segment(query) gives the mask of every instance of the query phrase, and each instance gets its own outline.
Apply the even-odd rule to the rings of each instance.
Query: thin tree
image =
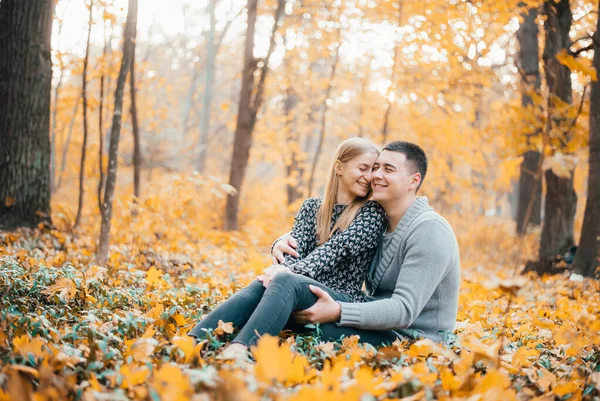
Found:
[[[516,220],[517,234],[524,234],[527,230],[528,223],[539,225],[541,221],[542,180],[537,177],[538,171],[537,167],[541,157],[540,152],[531,148],[530,139],[533,135],[540,135],[541,127],[525,133],[528,149],[523,155],[523,160],[520,166],[520,172],[518,190]],[[538,27],[536,20],[538,13],[537,8],[530,8],[523,16],[523,21],[520,25],[517,35],[519,46],[519,67],[523,81],[521,97],[521,104],[525,108],[533,104],[532,93],[540,93],[541,83],[539,64],[539,50]],[[524,221],[530,200],[532,203],[528,222]]]
[[[136,101],[136,86],[135,65],[136,45],[135,40],[136,32],[134,31],[132,55],[130,66],[130,73],[129,77],[130,85],[130,94],[131,100],[130,111],[132,122],[134,145],[133,157],[134,177],[134,196],[139,199],[140,196],[140,185],[141,177],[140,173],[141,165],[141,150],[140,137]]]
[[[54,90],[52,113],[51,144],[51,192],[53,193],[56,188],[56,148],[57,126],[57,121],[58,103],[60,92],[62,86],[65,68],[62,54],[59,53],[57,57],[58,59],[60,72],[57,84]],[[63,18],[56,17],[58,24],[58,30],[57,37],[59,42],[57,47],[60,48],[60,40],[62,36],[63,22],[64,22]],[[70,3],[70,0],[65,7],[66,9]]]
[[[341,21],[336,31],[336,46],[332,55],[333,60],[327,87],[323,104],[323,111],[322,111],[320,128],[317,145],[311,168],[308,184],[308,197],[312,196],[316,170],[322,149],[327,125],[327,118],[329,107],[332,102],[331,97],[331,92],[334,85],[334,82],[339,61],[339,50],[341,46]]]
[[[275,47],[275,37],[284,12],[285,0],[278,0],[274,18],[274,24],[271,32],[268,50],[264,59],[258,61],[253,54],[255,40],[254,36],[257,17],[257,8],[258,0],[248,0],[247,7],[247,23],[244,53],[244,65],[242,73],[242,81],[234,141],[229,183],[238,193],[228,195],[226,203],[224,229],[229,230],[238,230],[238,216],[239,200],[249,158],[253,131],[257,120],[257,114],[263,100],[266,79],[269,69],[268,65]],[[259,80],[255,89],[254,74],[258,67],[262,63]]]
[[[82,77],[82,96],[83,118],[83,140],[81,156],[79,182],[79,191],[78,208],[74,227],[78,227],[81,221],[84,199],[85,188],[84,187],[86,153],[88,136],[87,101],[87,71],[89,62],[90,40],[93,21],[93,0],[90,0],[89,9],[89,14],[88,29]]]
[[[0,8],[0,79],[0,229],[11,229],[24,226],[34,227],[41,223],[50,223],[50,164],[51,160],[50,125],[51,80],[52,76],[51,43],[52,22],[55,0],[2,0]]]
[[[113,199],[116,183],[118,155],[118,148],[120,136],[124,91],[127,76],[133,56],[134,37],[136,33],[138,0],[129,0],[127,17],[124,34],[123,54],[115,91],[115,99],[113,119],[110,138],[109,149],[109,161],[102,208],[102,218],[99,243],[97,254],[97,260],[99,265],[104,265],[108,258]]]
[[[287,204],[290,205],[302,197],[302,182],[304,166],[300,162],[299,157],[300,147],[299,140],[296,128],[296,111],[298,104],[298,96],[293,86],[293,82],[295,77],[291,63],[291,57],[286,57],[288,51],[287,34],[284,37],[284,45],[286,49],[286,53],[283,57],[283,64],[285,76],[285,97],[283,103],[285,122],[284,132],[286,145],[286,152],[284,160],[286,167],[286,186]]]
[[[206,63],[203,101],[200,125],[200,135],[198,149],[198,171],[202,174],[204,171],[205,165],[207,141],[210,125],[210,118],[211,106],[213,95],[213,84],[216,59],[215,39],[216,21],[215,8],[216,4],[216,0],[208,0],[208,12],[210,21],[206,49]]]
[[[105,83],[107,72],[107,59],[109,44],[107,37],[106,22],[105,20],[103,23],[103,31],[104,43],[102,57],[101,72],[99,90],[100,90],[99,99],[98,130],[99,128],[99,153],[98,157],[99,169],[99,178],[97,191],[98,205],[101,214],[102,213],[103,191],[103,187],[105,184],[105,179],[103,163],[104,153],[104,130],[103,123],[104,113]],[[108,4],[104,3],[104,9],[106,14],[107,5]]]
[[[600,213],[600,80],[591,82],[590,105],[589,162],[588,191],[580,242],[575,257],[573,269],[576,273],[592,277],[599,265]],[[599,12],[596,31],[593,37],[593,46],[594,50],[593,65],[600,74],[600,2],[598,8]]]
[[[56,186],[57,191],[60,187],[62,182],[62,178],[65,171],[66,166],[67,154],[74,129],[76,119],[80,103],[80,97],[77,97],[74,104],[70,122],[68,128],[67,137],[63,146],[61,158],[61,165],[58,176],[58,180]]]

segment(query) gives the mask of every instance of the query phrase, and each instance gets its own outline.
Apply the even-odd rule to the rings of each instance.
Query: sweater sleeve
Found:
[[[409,328],[421,312],[452,265],[456,257],[454,248],[455,240],[453,233],[441,223],[436,221],[427,221],[418,226],[407,240],[405,254],[401,266],[389,266],[399,271],[394,291],[391,297],[363,303],[353,303],[341,302],[341,316],[339,325],[375,330],[388,330]]]
[[[346,258],[358,255],[364,252],[377,247],[381,236],[385,229],[387,220],[383,209],[377,202],[369,201],[361,208],[352,222],[345,230],[335,234],[326,242],[317,247],[309,254],[299,261],[289,266],[292,271],[309,277],[314,278],[317,273],[330,271]]]
[[[298,258],[288,254],[284,254],[285,261],[281,264],[288,266],[288,267],[307,256],[314,247],[316,232],[316,213],[320,203],[319,198],[307,198],[302,204],[295,218],[292,230],[289,234],[297,241],[298,246],[296,250],[301,257]]]

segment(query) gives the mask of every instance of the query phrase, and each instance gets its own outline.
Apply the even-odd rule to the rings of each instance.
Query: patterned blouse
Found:
[[[368,272],[369,267],[381,237],[385,230],[387,220],[383,208],[377,203],[369,200],[358,212],[351,224],[344,231],[338,231],[325,243],[318,245],[316,230],[317,213],[322,201],[317,198],[310,198],[304,201],[295,219],[291,234],[298,242],[297,251],[301,257],[297,258],[286,254],[284,264],[289,267],[292,272],[312,278],[336,291],[347,294],[356,302],[365,301],[362,286]],[[331,227],[332,228],[347,205],[335,205],[332,216]]]

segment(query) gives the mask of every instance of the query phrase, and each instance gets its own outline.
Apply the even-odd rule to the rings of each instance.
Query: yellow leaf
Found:
[[[172,342],[176,347],[183,351],[186,359],[187,360],[191,359],[195,353],[195,346],[196,346],[194,338],[187,336],[182,337],[178,336],[172,338]]]
[[[473,390],[473,394],[480,394],[485,393],[493,389],[505,389],[509,387],[511,383],[509,376],[505,372],[494,369],[488,369],[485,375],[482,377],[480,379]]]
[[[150,370],[144,365],[140,365],[134,363],[130,364],[122,365],[119,371],[123,379],[121,384],[121,388],[126,388],[126,389],[142,384],[146,382],[150,375]]]
[[[6,196],[4,202],[6,207],[9,208],[13,206],[16,202],[16,200],[15,198],[10,196]]]
[[[172,363],[169,363],[162,366],[154,375],[151,380],[151,385],[159,395],[162,401],[184,401],[188,400],[192,397],[194,390],[191,384],[189,377],[185,375],[177,365]]]
[[[42,293],[51,297],[57,295],[61,298],[68,302],[78,291],[75,284],[73,280],[64,277],[59,279],[55,284],[42,291]]]
[[[566,395],[567,394],[572,394],[576,392],[580,387],[580,384],[574,380],[570,380],[572,381],[568,381],[562,382],[555,386],[553,390],[553,393],[560,397],[562,397]]]
[[[162,277],[164,273],[160,270],[159,270],[155,268],[157,267],[153,266],[146,272],[146,281],[149,287],[154,287],[161,288],[165,283],[165,282],[162,278]]]
[[[234,323],[230,322],[224,323],[223,321],[219,320],[218,325],[218,327],[213,331],[215,335],[222,335],[226,333],[228,334],[232,334],[234,329],[233,324]]]
[[[146,313],[146,316],[154,319],[158,319],[161,316],[164,311],[164,307],[162,303],[158,303]]]
[[[126,357],[131,355],[134,361],[142,362],[146,362],[150,361],[150,355],[152,355],[158,342],[156,339],[150,338],[141,338],[134,340],[125,340],[126,349],[124,353],[125,358]]]
[[[294,354],[291,349],[289,344],[285,343],[280,347],[278,338],[272,336],[266,335],[261,337],[256,347],[252,347],[252,352],[256,360],[255,373],[257,380],[267,384],[271,384],[275,381],[285,384],[291,385],[304,382],[308,379],[306,375],[306,371],[309,367],[308,361],[301,355]]]
[[[35,337],[30,340],[28,335],[25,334],[13,340],[13,346],[15,349],[15,351],[26,357],[30,354],[34,355],[36,357],[42,357],[47,353],[44,351],[45,341],[39,337]]]

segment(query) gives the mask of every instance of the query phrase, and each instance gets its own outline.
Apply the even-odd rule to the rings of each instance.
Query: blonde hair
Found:
[[[375,152],[378,156],[380,151],[373,143],[361,138],[351,138],[342,142],[338,147],[332,159],[327,186],[323,200],[317,214],[317,223],[316,228],[318,243],[322,244],[331,238],[336,231],[343,231],[349,226],[362,206],[368,201],[372,194],[371,188],[365,197],[356,197],[344,210],[336,222],[333,228],[331,228],[331,223],[334,207],[336,202],[340,179],[336,172],[335,165],[339,162],[343,164],[357,157],[369,152]]]

